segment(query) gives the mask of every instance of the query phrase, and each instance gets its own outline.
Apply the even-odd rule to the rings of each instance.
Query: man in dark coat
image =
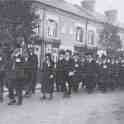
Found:
[[[43,63],[42,73],[42,77],[41,86],[42,84],[41,90],[43,94],[43,95],[42,99],[46,99],[46,95],[49,94],[49,99],[52,99],[53,98],[54,84],[55,77],[54,66],[54,62],[52,61],[51,54],[46,54],[46,55],[45,59]]]
[[[100,75],[100,80],[98,85],[100,90],[104,92],[107,90],[108,76],[108,71],[109,73],[108,68],[106,57],[102,57],[102,64],[100,65],[100,69],[99,73],[100,71],[99,77]]]
[[[72,55],[72,54],[70,50],[67,50],[65,54],[65,61],[64,65],[65,79],[65,86],[64,90],[65,88],[64,95],[65,96],[70,96],[72,91],[72,85],[74,73],[73,62],[71,55]],[[67,86],[68,84],[68,88]]]
[[[36,83],[37,79],[37,75],[38,63],[38,59],[36,54],[35,54],[33,49],[30,49],[30,51],[27,63],[28,63],[28,68],[29,66],[28,70],[29,68],[29,91],[27,91],[27,95],[28,93],[31,94],[29,93],[33,94],[31,93],[35,94]]]
[[[114,80],[112,84],[112,87],[110,88],[114,89],[119,87],[120,79],[120,66],[118,58],[116,60],[115,58],[115,63],[113,69],[114,67],[113,72],[113,76]]]
[[[64,90],[65,74],[64,71],[64,62],[65,62],[64,58],[65,52],[64,51],[60,51],[59,56],[59,57],[56,68],[56,88],[59,93],[59,91],[63,92]]]
[[[3,102],[3,95],[4,81],[5,71],[4,67],[5,61],[3,56],[1,54],[0,56],[0,102]]]
[[[78,53],[75,53],[73,56],[73,66],[74,70],[73,83],[73,89],[76,93],[78,91],[79,85],[79,84],[82,80],[81,76],[82,78],[82,74],[81,73],[83,72],[82,69],[80,58]]]
[[[96,65],[95,61],[94,61],[92,56],[90,55],[88,55],[88,60],[86,66],[85,64],[86,68],[85,66],[86,72],[86,87],[89,93],[93,91],[93,90],[96,86],[96,81],[95,80],[96,74],[95,70],[96,72]]]
[[[120,80],[119,86],[120,88],[124,88],[124,59],[122,58],[120,65],[120,72],[119,76]]]
[[[27,80],[27,76],[24,71],[25,67],[25,64],[24,59],[21,55],[17,55],[19,56],[16,56],[15,61],[13,64],[14,64],[14,69],[13,67],[15,74],[14,72],[15,76],[15,78],[14,78],[12,83],[11,81],[11,91],[10,95],[11,93],[10,102],[8,104],[8,105],[12,105],[16,103],[18,104],[16,105],[21,105],[23,101],[23,90],[25,83],[26,78]],[[15,97],[14,91],[15,89],[16,93],[16,95]],[[17,102],[15,98],[16,96],[17,98]]]
[[[113,76],[114,68],[114,64],[111,58],[108,57],[107,60],[106,65],[107,63],[108,71],[108,79],[106,87],[110,89],[112,89],[114,82]]]
[[[100,76],[101,66],[101,57],[99,56],[98,55],[95,63],[96,63],[96,72],[95,70],[96,74],[96,86],[97,88],[100,80]]]

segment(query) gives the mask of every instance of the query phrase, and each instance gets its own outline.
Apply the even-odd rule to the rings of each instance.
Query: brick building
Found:
[[[93,0],[85,0],[81,2],[81,6],[75,5],[73,5],[63,0],[28,0],[33,3],[32,4],[34,10],[40,17],[40,19],[36,30],[37,34],[40,38],[38,43],[35,44],[36,52],[39,56],[39,60],[41,60],[41,56],[42,58],[46,52],[50,52],[54,53],[54,57],[56,58],[59,49],[70,49],[73,51],[83,51],[84,48],[88,48],[92,50],[96,48],[100,48],[101,49],[98,43],[99,39],[99,33],[103,27],[104,22],[105,23],[109,23],[114,25],[118,27],[120,31],[121,40],[122,39],[124,39],[124,26],[118,23],[117,20],[117,11],[113,10],[105,12],[105,15],[102,15],[96,12],[95,11],[95,1]]]

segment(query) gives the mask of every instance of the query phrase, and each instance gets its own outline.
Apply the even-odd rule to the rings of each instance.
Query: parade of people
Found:
[[[82,56],[78,53],[77,52],[73,52],[70,50],[60,50],[58,53],[58,59],[55,63],[52,53],[46,53],[45,57],[43,61],[42,68],[39,68],[40,71],[38,72],[38,58],[34,51],[34,47],[30,48],[29,47],[28,56],[24,56],[20,51],[7,58],[9,61],[7,64],[5,61],[6,57],[1,54],[0,59],[0,66],[1,64],[0,73],[0,103],[4,102],[4,97],[7,97],[4,94],[8,93],[9,100],[8,105],[22,105],[23,103],[23,99],[28,98],[26,97],[31,97],[33,94],[36,95],[36,91],[39,90],[36,85],[40,85],[40,89],[41,97],[39,98],[41,101],[47,99],[52,100],[54,97],[54,93],[61,93],[63,94],[63,98],[67,98],[72,97],[74,93],[78,93],[81,89],[85,90],[88,94],[96,91],[100,91],[104,93],[108,91],[113,91],[117,89],[121,89],[120,90],[124,88],[123,76],[124,72],[124,59],[122,56],[116,57],[117,56],[112,57],[105,55],[101,55],[101,56],[88,53]],[[40,80],[37,80],[38,76],[39,72],[40,78]]]

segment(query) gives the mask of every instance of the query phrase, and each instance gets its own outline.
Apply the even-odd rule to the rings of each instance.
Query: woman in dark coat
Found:
[[[51,58],[51,54],[47,54],[44,62],[43,62],[42,77],[42,86],[41,91],[42,89],[43,97],[41,98],[46,99],[46,94],[49,94],[49,98],[52,99],[53,95],[54,85],[55,74],[54,73],[54,63]]]
[[[73,55],[73,63],[74,73],[75,71],[73,78],[73,85],[72,83],[73,87],[73,89],[76,93],[77,92],[79,87],[79,83],[82,81],[81,76],[82,71],[81,73],[82,69],[82,68],[79,56],[77,53]]]

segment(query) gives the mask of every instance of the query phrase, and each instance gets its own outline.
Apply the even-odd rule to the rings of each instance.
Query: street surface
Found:
[[[86,92],[82,91],[79,92],[81,93],[74,94],[73,93],[71,98],[63,98],[61,93],[55,93],[54,95],[54,99],[50,101],[51,100],[41,101],[40,98],[40,93],[38,93],[34,96],[31,98],[25,98],[22,106],[18,106],[14,105],[15,106],[9,106],[7,105],[8,99],[5,99],[5,100],[4,104],[0,104],[0,124],[124,124],[124,91],[117,91],[105,93],[95,92],[91,94],[87,94]]]

